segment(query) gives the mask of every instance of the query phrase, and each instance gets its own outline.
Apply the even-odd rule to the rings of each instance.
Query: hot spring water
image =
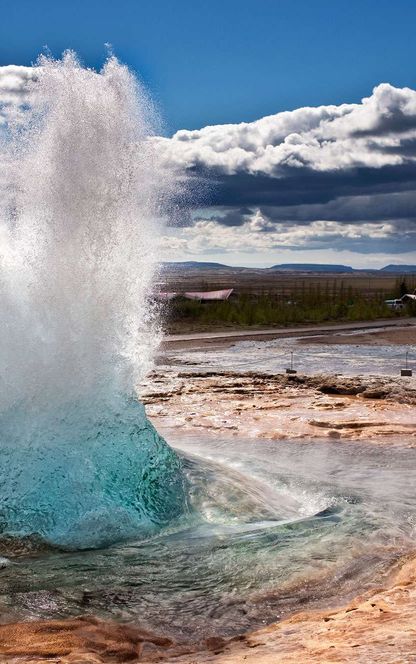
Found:
[[[152,110],[148,98],[128,70],[111,58],[100,73],[82,68],[70,53],[62,61],[40,60],[30,91],[31,106],[17,109],[14,122],[2,133],[1,159],[7,166],[0,201],[0,552],[14,552],[9,561],[0,561],[0,610],[3,619],[68,617],[85,613],[136,622],[190,637],[213,633],[231,634],[272,620],[306,603],[354,593],[372,582],[397,555],[414,545],[415,494],[413,449],[375,449],[355,442],[352,447],[325,442],[297,444],[229,439],[175,440],[176,452],[154,431],[135,395],[135,387],[150,367],[158,332],[147,297],[155,274],[159,221],[175,183],[161,163],[152,141]]]
[[[86,614],[130,622],[161,632],[193,640],[212,634],[231,635],[272,622],[294,611],[321,605],[337,605],[376,585],[383,585],[383,575],[400,554],[414,549],[416,494],[414,484],[414,449],[378,447],[355,441],[352,445],[324,441],[304,442],[227,439],[213,436],[197,439],[172,439],[182,457],[182,466],[188,482],[191,511],[145,538],[133,538],[106,548],[75,552],[49,551],[16,557],[1,571],[0,611],[10,620],[65,617]]]
[[[130,72],[111,57],[100,74],[82,67],[70,52],[60,61],[41,59],[29,91],[31,106],[16,113],[16,118],[2,135],[1,158],[6,165],[0,220],[0,536],[21,538],[29,535],[66,548],[94,547],[148,532],[180,515],[186,507],[186,494],[180,460],[154,430],[134,396],[134,388],[150,364],[158,335],[147,299],[155,271],[161,202],[169,196],[170,175],[159,166],[150,140],[153,119],[150,101]]]

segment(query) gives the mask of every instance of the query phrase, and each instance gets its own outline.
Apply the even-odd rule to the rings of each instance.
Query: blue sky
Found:
[[[117,55],[140,74],[160,104],[169,132],[183,127],[190,129],[212,124],[255,120],[265,115],[306,105],[336,104],[360,100],[378,83],[386,81],[400,87],[415,84],[416,42],[414,31],[416,23],[416,3],[411,0],[226,0],[54,0],[16,0],[3,3],[0,24],[0,65],[13,64],[31,65],[45,44],[58,57],[65,48],[74,48],[87,65],[100,66],[105,56],[105,42],[111,43]]]
[[[24,85],[25,72],[10,74],[7,64],[31,66],[45,45],[56,58],[68,47],[75,50],[85,65],[100,68],[106,56],[106,42],[111,44],[115,54],[141,77],[157,103],[164,120],[164,135],[159,144],[174,166],[189,173],[190,184],[189,204],[176,212],[181,226],[168,228],[164,241],[168,257],[173,260],[215,260],[232,264],[270,265],[282,262],[337,262],[362,267],[380,267],[388,263],[416,263],[416,2],[412,0],[190,0],[73,0],[69,1],[23,0],[0,5],[0,118],[11,92],[21,99],[20,79]]]

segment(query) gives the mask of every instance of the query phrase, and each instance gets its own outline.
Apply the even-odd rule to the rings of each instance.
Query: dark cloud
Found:
[[[261,213],[251,230],[272,235],[277,227],[291,228],[295,224],[305,229],[318,220],[358,226],[388,222],[390,230],[385,237],[372,240],[368,235],[360,239],[351,232],[348,236],[325,232],[325,243],[331,242],[334,248],[352,246],[358,251],[377,250],[389,243],[392,251],[416,251],[414,231],[416,215],[416,90],[396,88],[388,84],[380,84],[361,103],[313,108],[303,108],[266,117],[252,123],[208,127],[190,132],[183,130],[170,139],[161,139],[167,161],[178,165],[189,173],[194,206],[198,206],[198,196],[191,184],[200,180],[210,184],[209,202],[219,227],[241,227],[257,211]],[[203,205],[207,208],[207,186]],[[316,237],[311,243],[324,241]],[[397,238],[392,237],[396,228]]]
[[[356,168],[346,171],[324,172],[316,172],[309,169],[288,169],[284,178],[278,178],[242,173],[221,176],[217,173],[212,173],[213,185],[210,204],[230,206],[241,204],[248,206],[296,206],[308,204],[325,204],[342,197],[363,196],[416,190],[416,164],[404,164],[396,167],[388,166],[377,169],[363,168]]]
[[[292,169],[284,179],[243,173],[231,175],[212,173],[213,183],[211,195],[211,207],[216,209],[215,220],[220,226],[242,226],[257,209],[268,221],[256,231],[272,233],[277,224],[307,226],[316,220],[333,221],[360,226],[367,223],[387,222],[396,229],[397,236],[377,240],[371,238],[371,233],[364,238],[356,239],[335,235],[324,240],[308,238],[308,248],[329,247],[339,250],[348,249],[363,253],[400,253],[416,250],[416,166],[411,162],[396,167],[386,166],[378,169],[358,168],[340,172],[317,173],[308,169]]]
[[[416,191],[387,194],[378,194],[361,196],[341,197],[327,203],[284,206],[258,206],[262,213],[275,222],[295,221],[299,223],[307,223],[317,220],[336,220],[340,222],[355,223],[387,221],[395,220],[398,222],[404,220],[409,224],[414,223],[416,212]]]
[[[248,217],[252,215],[252,210],[248,207],[243,207],[239,208],[234,208],[227,210],[220,210],[218,214],[214,216],[216,220],[223,226],[233,227],[237,227],[242,225],[246,222]],[[193,218],[197,221],[202,218],[198,214]]]

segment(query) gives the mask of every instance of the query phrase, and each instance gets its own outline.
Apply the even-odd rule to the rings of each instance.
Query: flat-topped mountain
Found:
[[[337,273],[352,272],[355,270],[350,266],[331,264],[296,263],[290,263],[288,264],[281,264],[273,265],[269,270],[275,270],[311,272],[326,272]]]
[[[163,269],[237,269],[227,265],[215,262],[184,261],[177,262],[166,262],[162,263]]]
[[[383,272],[386,272],[402,274],[407,273],[416,274],[416,265],[401,265],[391,264],[384,267],[379,271]]]
[[[350,266],[339,264],[299,263],[292,263],[276,264],[270,267],[232,266],[215,262],[193,261],[179,261],[177,262],[165,262],[161,264],[162,270],[169,271],[185,271],[189,270],[212,271],[247,272],[283,272],[287,273],[294,272],[325,273],[339,274],[346,273],[361,273],[365,272],[374,273],[411,274],[416,274],[416,265],[409,265],[391,264],[379,269],[375,268],[354,268]]]

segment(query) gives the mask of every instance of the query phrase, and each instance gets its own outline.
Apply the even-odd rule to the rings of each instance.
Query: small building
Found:
[[[168,292],[160,291],[154,296],[161,301],[169,301],[174,299],[177,297],[181,297],[192,300],[201,301],[224,301],[228,300],[234,289],[228,289],[213,291],[189,292],[180,293],[182,292]]]
[[[404,294],[401,299],[404,303],[409,302],[416,302],[416,292],[415,292],[411,294]]]
[[[202,301],[224,301],[228,300],[234,289],[226,289],[224,290],[211,291],[193,292],[186,292],[182,295],[187,299]]]
[[[401,298],[385,300],[385,304],[390,308],[394,310],[402,310],[407,303],[412,302],[416,302],[416,290],[412,293],[404,294]]]
[[[385,300],[385,303],[387,307],[393,310],[398,311],[403,309],[404,307],[404,303],[401,298],[399,299],[393,299]]]

